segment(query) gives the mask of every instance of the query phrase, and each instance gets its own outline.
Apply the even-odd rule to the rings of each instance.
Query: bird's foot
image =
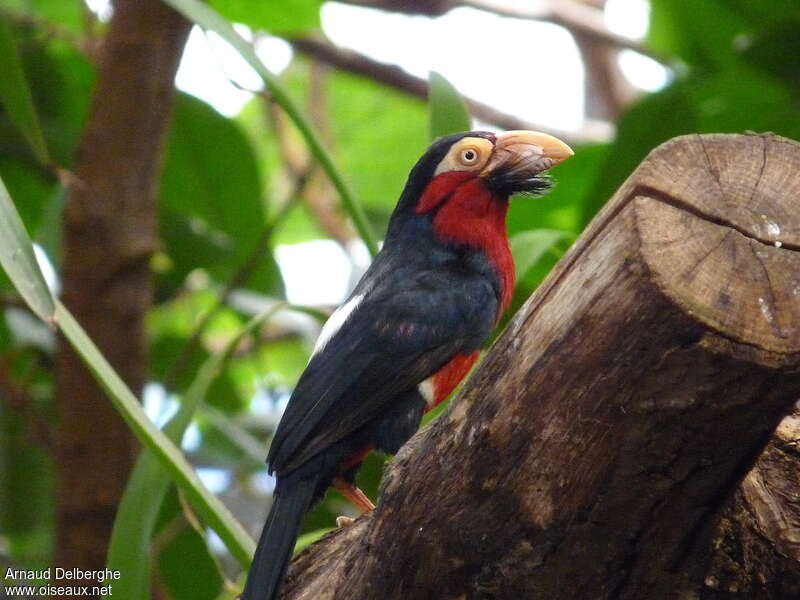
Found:
[[[354,518],[342,515],[336,518],[336,524],[338,528],[343,528],[348,526],[352,524],[355,520]]]

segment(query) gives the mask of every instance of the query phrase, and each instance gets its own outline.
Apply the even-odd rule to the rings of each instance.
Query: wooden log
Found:
[[[775,427],[800,395],[800,155],[800,144],[771,135],[709,135],[680,137],[655,149],[622,187],[509,325],[445,414],[408,443],[386,469],[378,509],[307,549],[294,561],[282,598],[293,599],[589,599],[694,598],[706,589],[712,537],[721,510],[762,451]]]
[[[800,410],[796,407],[794,412],[781,422],[767,447],[735,493],[723,512],[712,541],[710,567],[704,581],[705,588],[701,597],[705,600],[800,598]]]

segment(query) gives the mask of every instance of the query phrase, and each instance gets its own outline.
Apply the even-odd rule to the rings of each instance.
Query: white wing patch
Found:
[[[338,308],[325,323],[316,342],[311,357],[322,351],[332,337],[338,332],[347,320],[350,315],[364,299],[364,294],[356,295],[346,303]]]
[[[425,380],[418,384],[418,390],[425,400],[429,410],[434,407],[435,391],[433,381],[433,375]]]

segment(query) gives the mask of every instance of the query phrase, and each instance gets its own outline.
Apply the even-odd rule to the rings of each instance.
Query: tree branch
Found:
[[[310,57],[332,65],[342,70],[369,78],[419,98],[426,99],[428,94],[428,86],[427,81],[406,72],[398,66],[385,64],[351,50],[337,47],[326,41],[316,38],[300,38],[288,40],[296,50]],[[613,132],[611,125],[601,122],[589,122],[580,132],[559,131],[545,125],[533,123],[498,110],[489,105],[470,98],[465,98],[470,113],[476,118],[504,129],[512,130],[517,129],[544,130],[572,144],[608,141]]]
[[[573,32],[573,36],[582,58],[584,66],[584,99],[585,111],[587,118],[616,122],[626,107],[636,96],[635,91],[622,74],[617,64],[617,52],[613,47],[581,33]]]
[[[311,546],[293,562],[283,600],[472,598],[657,599],[701,597],[715,524],[728,499],[761,452],[772,431],[800,395],[800,307],[793,277],[800,269],[800,145],[775,136],[710,136],[681,137],[656,149],[622,187],[513,320],[444,415],[413,438],[392,461],[384,477],[378,509]],[[782,246],[775,246],[773,219],[780,223]]]
[[[524,2],[504,2],[497,0],[426,0],[420,1],[398,0],[341,0],[345,3],[394,12],[423,15],[433,17],[442,15],[457,7],[469,7],[506,17],[548,22],[561,26],[573,33],[579,33],[598,41],[619,48],[631,49],[665,64],[666,58],[659,55],[635,40],[609,31],[603,23],[603,11],[574,0],[540,0]]]

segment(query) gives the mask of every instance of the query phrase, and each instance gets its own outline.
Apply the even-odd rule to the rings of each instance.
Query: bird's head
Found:
[[[443,244],[470,247],[483,251],[500,276],[504,304],[508,303],[513,285],[513,263],[508,247],[505,223],[509,198],[514,193],[541,194],[549,188],[549,182],[543,172],[574,154],[567,144],[548,134],[530,131],[509,131],[499,135],[481,130],[450,135],[436,140],[412,169],[405,188],[390,222],[387,244],[397,237],[410,238],[423,227],[432,232],[434,240]]]
[[[469,209],[469,199],[461,196],[471,196],[479,205],[487,196],[500,205],[506,205],[511,194],[519,193],[537,194],[546,191],[550,185],[543,172],[570,157],[574,153],[565,143],[548,134],[530,131],[511,131],[500,134],[481,131],[473,131],[449,135],[435,141],[412,169],[396,212],[397,217],[402,213],[414,213],[419,215],[434,214],[455,200],[465,209]]]

